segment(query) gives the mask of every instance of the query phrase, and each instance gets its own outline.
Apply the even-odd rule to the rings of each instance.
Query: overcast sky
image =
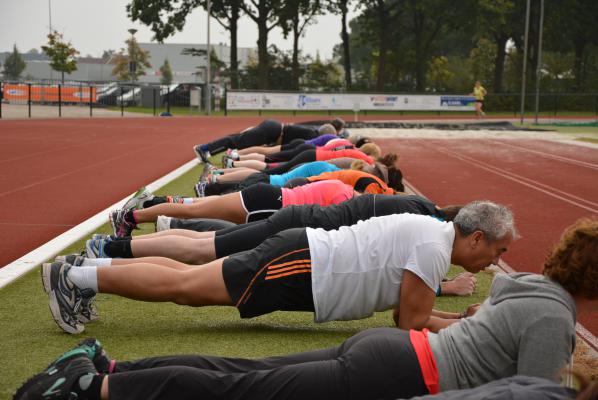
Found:
[[[125,8],[130,0],[51,0],[51,27],[63,34],[83,56],[90,55],[98,57],[107,49],[118,50],[124,46],[124,41],[129,36],[128,29],[133,28],[139,29],[136,35],[138,42],[151,42],[152,34],[148,28],[138,23],[132,23],[127,17]],[[41,45],[46,44],[49,27],[49,0],[0,0],[0,51],[11,51],[13,44],[17,44],[19,51],[26,52],[33,48],[40,50]],[[323,59],[331,58],[333,46],[340,42],[340,16],[326,15],[318,18],[317,23],[308,27],[305,36],[300,43],[303,52],[314,56],[318,51]],[[167,39],[164,43],[205,43],[207,39],[206,26],[206,12],[197,8],[188,18],[184,30]],[[238,40],[238,47],[256,47],[257,28],[254,22],[247,17],[243,17],[240,21]],[[228,32],[212,19],[211,28],[211,43],[230,43]],[[293,48],[291,39],[285,40],[278,28],[270,32],[269,42],[285,50]],[[351,12],[350,16],[355,16],[356,12]]]

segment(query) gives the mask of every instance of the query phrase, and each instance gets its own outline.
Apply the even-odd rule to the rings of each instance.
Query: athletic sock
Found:
[[[73,388],[74,392],[77,394],[77,398],[83,400],[101,400],[101,387],[105,374],[83,374],[78,380],[75,384]]]
[[[135,215],[135,210],[131,210],[127,211],[124,217],[125,222],[126,222],[134,226],[136,226],[137,225]]]
[[[95,259],[90,258],[86,258],[81,266],[85,267],[90,266],[111,266],[112,260],[112,258],[93,258]]]
[[[67,276],[71,282],[75,285],[80,289],[90,289],[96,293],[98,292],[97,271],[97,267],[93,266],[85,267],[82,266],[69,269]]]
[[[114,258],[132,258],[134,257],[132,253],[131,244],[131,239],[129,238],[128,240],[112,241],[105,244],[104,251],[109,257]]]
[[[190,198],[184,197],[186,198],[182,198],[182,204],[193,204],[194,202],[194,198]]]

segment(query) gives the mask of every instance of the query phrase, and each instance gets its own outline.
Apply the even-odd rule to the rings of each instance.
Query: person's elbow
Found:
[[[399,329],[410,330],[408,329],[420,330],[428,327],[428,322],[430,318],[430,315],[420,314],[414,314],[412,315],[406,316],[403,318],[396,318],[395,321],[396,324]]]

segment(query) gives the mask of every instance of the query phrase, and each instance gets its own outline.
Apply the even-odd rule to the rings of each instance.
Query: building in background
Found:
[[[145,83],[159,83],[161,78],[160,68],[168,58],[173,74],[173,83],[192,83],[205,84],[206,56],[193,56],[180,54],[187,48],[192,48],[204,50],[208,47],[204,44],[176,44],[138,43],[143,50],[149,51],[151,68],[147,69],[146,75],[138,77],[138,82]],[[93,82],[100,82],[117,81],[111,73],[114,66],[111,61],[100,58],[86,57],[78,58],[77,70],[70,74],[65,74],[65,80]],[[51,70],[49,58],[43,53],[29,53],[21,54],[27,65],[22,74],[22,80],[58,80],[59,73]],[[217,44],[211,46],[218,59],[226,64],[227,68],[230,67],[230,47],[223,44]],[[239,69],[244,68],[248,62],[257,52],[252,48],[238,48],[238,55]],[[0,52],[0,61],[3,65],[5,59],[12,53],[8,52]]]

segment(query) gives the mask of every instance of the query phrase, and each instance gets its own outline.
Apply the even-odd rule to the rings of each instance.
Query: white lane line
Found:
[[[95,231],[101,226],[108,222],[108,211],[124,206],[123,205],[130,196],[114,204],[78,225],[25,255],[0,269],[0,289],[7,285],[45,261],[52,258],[62,250],[84,237]],[[193,160],[146,186],[148,190],[155,191],[175,179],[186,173],[198,164],[198,160]]]
[[[598,215],[598,203],[588,200],[582,198],[572,194],[534,180],[512,173],[471,157],[462,155],[456,152],[436,147],[433,149],[435,150],[473,165],[477,167],[488,171],[536,190],[591,212]],[[589,207],[579,203],[585,203],[591,207]]]
[[[488,139],[488,141],[506,146],[511,147],[528,152],[537,154],[543,157],[553,159],[567,163],[579,166],[586,167],[591,169],[598,170],[598,164],[591,163],[562,156],[552,154],[536,150],[531,149],[524,146],[512,144],[505,141],[496,140],[492,139]]]

